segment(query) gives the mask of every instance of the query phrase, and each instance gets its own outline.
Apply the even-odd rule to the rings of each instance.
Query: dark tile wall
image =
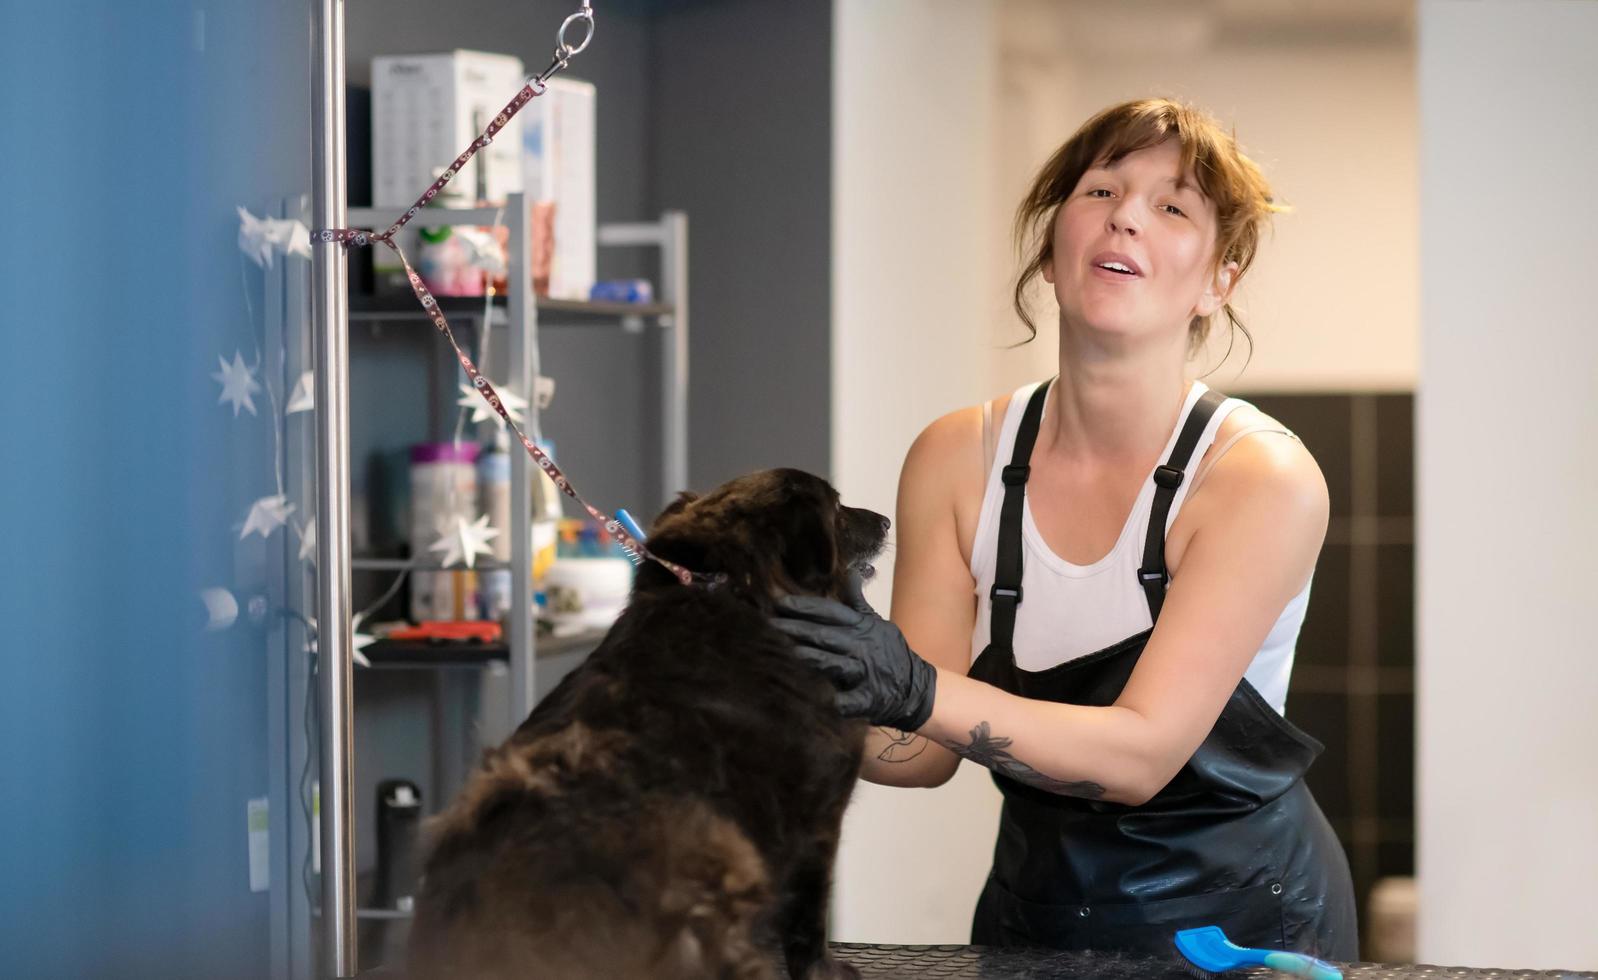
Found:
[[[1331,496],[1331,521],[1314,580],[1287,701],[1288,717],[1327,746],[1305,778],[1348,853],[1363,923],[1369,889],[1381,876],[1414,874],[1414,533],[1413,394],[1249,394],[1246,399],[1296,432],[1316,458],[1326,478]]]

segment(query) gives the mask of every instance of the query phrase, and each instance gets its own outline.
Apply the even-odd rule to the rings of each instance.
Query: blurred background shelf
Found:
[[[509,664],[510,646],[505,642],[487,643],[476,641],[403,641],[380,639],[363,648],[361,652],[372,664],[371,669],[449,669],[456,668],[479,669],[495,663]],[[552,660],[577,654],[586,655],[600,644],[607,632],[603,630],[591,630],[568,636],[539,634],[535,642],[535,657],[540,660]]]
[[[413,563],[412,559],[398,558],[356,558],[351,560],[351,568],[355,571],[400,571],[408,569],[412,571],[448,571],[452,570],[482,572],[507,569],[511,567],[509,562],[481,558],[477,559],[473,568],[467,569],[457,566],[445,566],[436,562],[423,562]]]
[[[677,309],[671,303],[625,303],[567,300],[536,297],[535,307],[545,327],[569,325],[623,326],[628,318],[653,319],[669,327]],[[349,297],[351,321],[374,320],[394,321],[407,320],[427,321],[431,318],[412,293],[393,291],[374,294],[352,292]],[[508,295],[501,294],[486,303],[481,296],[437,296],[439,308],[450,321],[482,318],[486,306],[491,311],[493,325],[507,324]]]

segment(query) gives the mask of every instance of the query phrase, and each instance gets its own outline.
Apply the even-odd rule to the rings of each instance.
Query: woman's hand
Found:
[[[931,715],[936,689],[936,668],[911,650],[899,628],[879,616],[863,597],[860,575],[851,571],[845,595],[848,604],[813,596],[786,596],[779,600],[772,625],[794,639],[796,656],[823,672],[838,689],[836,704],[845,717],[864,717],[871,723],[913,732],[923,726]]]

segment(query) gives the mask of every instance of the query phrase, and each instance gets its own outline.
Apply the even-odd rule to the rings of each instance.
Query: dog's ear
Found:
[[[786,591],[810,594],[827,594],[833,589],[838,551],[835,505],[830,499],[811,500],[800,497],[778,515],[780,526],[769,545],[776,550]]]
[[[679,492],[678,496],[659,513],[651,524],[650,530],[651,534],[664,520],[683,512],[691,504],[700,498],[700,495],[691,491],[685,490]]]

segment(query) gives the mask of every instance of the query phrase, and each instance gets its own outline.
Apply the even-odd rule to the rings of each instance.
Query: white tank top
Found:
[[[1153,623],[1145,594],[1137,577],[1156,487],[1152,468],[1111,552],[1089,565],[1074,564],[1053,553],[1033,521],[1029,499],[1022,514],[1024,600],[1018,608],[1013,643],[1016,665],[1033,672],[1093,653],[1150,628]],[[973,662],[990,641],[991,589],[994,583],[998,531],[1004,488],[999,474],[1010,460],[1023,413],[1039,382],[1022,386],[1011,397],[991,466],[973,545],[971,568],[978,602],[971,657]],[[1270,705],[1283,714],[1297,638],[1307,609],[1310,583],[1287,603],[1244,675]],[[1192,452],[1184,481],[1177,490],[1166,522],[1167,534],[1179,513],[1201,460],[1227,415],[1248,403],[1229,397],[1216,409]],[[1208,388],[1195,380],[1159,460],[1167,460],[1190,412]],[[1270,426],[1241,431],[1233,440],[1253,431],[1285,431]],[[1055,392],[1049,391],[1046,415]]]

